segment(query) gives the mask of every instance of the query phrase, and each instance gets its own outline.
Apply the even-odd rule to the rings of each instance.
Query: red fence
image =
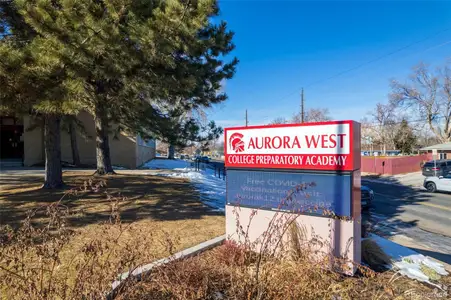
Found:
[[[394,157],[369,157],[361,156],[361,172],[392,175],[400,174],[404,173],[417,172],[421,170],[421,166],[424,161],[432,160],[432,154],[423,154],[416,156]]]

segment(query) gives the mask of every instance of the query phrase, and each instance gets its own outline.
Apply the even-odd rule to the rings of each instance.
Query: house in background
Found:
[[[1,143],[1,166],[21,166],[23,161],[23,166],[30,166],[44,164],[44,137],[43,129],[39,127],[29,131],[26,129],[31,127],[31,117],[24,117],[23,120],[11,117],[1,117],[0,129]],[[111,160],[113,165],[133,169],[142,165],[156,156],[156,145],[155,140],[145,141],[138,136],[131,136],[121,132],[116,139],[110,134],[110,150]],[[80,162],[84,165],[96,165],[95,127],[93,118],[89,113],[83,112],[76,117],[82,122],[86,132],[90,139],[85,138],[77,131],[77,139]],[[72,163],[72,156],[70,136],[67,132],[61,131],[61,147],[62,161]]]
[[[447,143],[438,144],[426,147],[421,148],[420,151],[423,152],[431,153],[433,159],[451,159],[451,142],[445,142]]]

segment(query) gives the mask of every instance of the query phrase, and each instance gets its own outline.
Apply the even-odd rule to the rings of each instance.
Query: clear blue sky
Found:
[[[385,102],[390,91],[389,86],[390,79],[406,80],[413,66],[421,62],[436,66],[451,60],[451,1],[346,1],[240,1],[220,0],[221,17],[235,33],[236,49],[233,54],[241,60],[235,77],[226,83],[225,90],[229,97],[226,102],[209,111],[209,117],[222,127],[244,125],[244,114],[247,107],[250,125],[265,124],[277,117],[288,117],[299,111],[300,87],[305,87],[306,108],[327,107],[334,119],[350,119],[359,120],[379,102]],[[430,38],[385,58],[329,80],[325,79],[430,36]],[[322,80],[326,80],[316,84],[311,84]]]

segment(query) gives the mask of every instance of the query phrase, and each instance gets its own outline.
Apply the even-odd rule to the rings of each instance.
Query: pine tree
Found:
[[[79,91],[79,84],[69,73],[58,55],[53,50],[55,46],[55,40],[41,37],[28,23],[21,13],[18,3],[13,1],[2,1],[0,6],[1,20],[0,30],[4,33],[0,39],[0,84],[1,88],[0,93],[1,111],[9,111],[19,115],[31,112],[41,114],[44,121],[45,175],[44,188],[58,188],[64,185],[62,178],[60,136],[60,130],[61,114],[71,114],[77,111],[77,104],[70,99],[76,99]]]
[[[408,124],[407,120],[403,119],[395,135],[394,140],[395,147],[399,150],[401,150],[401,153],[406,154],[411,154],[413,151],[413,149],[416,144],[417,139],[413,132],[412,128]]]
[[[207,115],[203,108],[199,108],[188,110],[171,108],[167,115],[168,119],[167,121],[173,129],[180,128],[177,130],[162,130],[161,134],[157,135],[158,140],[168,143],[168,159],[174,159],[176,146],[179,149],[183,149],[187,147],[191,147],[195,145],[205,150],[210,142],[218,138],[223,132],[222,127],[217,127],[214,122],[208,122]]]
[[[195,1],[139,1],[121,0],[77,1],[17,0],[16,2],[26,22],[42,39],[52,41],[52,52],[58,53],[58,57],[71,76],[83,81],[84,95],[82,99],[83,107],[93,115],[95,121],[97,146],[97,174],[113,173],[110,155],[108,134],[113,123],[132,132],[136,132],[145,125],[168,121],[158,113],[158,104],[163,103],[191,110],[193,104],[207,107],[225,100],[226,95],[219,92],[221,81],[232,77],[238,60],[234,59],[228,63],[224,63],[223,58],[235,48],[232,42],[233,34],[227,30],[225,22],[215,26],[210,20],[219,13],[216,1],[211,0]],[[135,124],[137,120],[149,119],[142,124]]]

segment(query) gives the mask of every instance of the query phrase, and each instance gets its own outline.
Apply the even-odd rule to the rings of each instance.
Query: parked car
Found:
[[[371,205],[374,199],[374,192],[369,187],[361,185],[361,203],[362,209],[368,209]]]
[[[449,173],[444,176],[436,176],[426,177],[424,180],[424,184],[423,184],[427,191],[432,193],[438,191],[440,191],[451,192],[451,173]]]
[[[451,160],[433,160],[425,163],[422,168],[422,172],[423,176],[429,177],[434,176],[444,176],[450,172],[451,170]]]

